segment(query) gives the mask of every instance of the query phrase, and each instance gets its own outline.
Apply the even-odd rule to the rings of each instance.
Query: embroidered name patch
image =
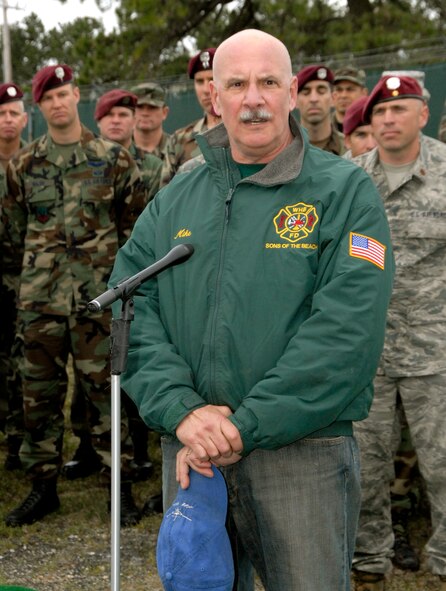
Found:
[[[366,260],[374,264],[384,270],[386,246],[375,240],[367,236],[361,234],[350,232],[349,251],[350,256]]]
[[[274,223],[277,233],[282,238],[293,243],[307,237],[313,230],[319,219],[314,206],[301,202],[281,209],[274,219]]]

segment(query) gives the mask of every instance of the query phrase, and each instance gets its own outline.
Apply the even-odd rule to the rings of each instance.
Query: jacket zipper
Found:
[[[210,401],[215,402],[216,386],[216,330],[218,310],[221,290],[221,281],[223,270],[223,264],[225,252],[226,239],[231,209],[232,198],[235,190],[231,187],[228,192],[225,202],[225,217],[222,235],[220,245],[220,253],[218,267],[214,305],[214,310],[212,322],[210,344]]]

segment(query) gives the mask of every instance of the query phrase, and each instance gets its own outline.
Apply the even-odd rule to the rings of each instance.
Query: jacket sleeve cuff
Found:
[[[241,407],[232,415],[229,418],[239,431],[243,442],[243,447],[242,456],[246,456],[258,447],[258,446],[254,438],[254,434],[257,428],[258,424],[257,418],[251,410]]]
[[[191,391],[186,396],[182,396],[178,403],[170,405],[168,409],[166,410],[163,422],[166,427],[166,430],[174,435],[177,427],[184,418],[193,411],[208,404],[195,392]]]

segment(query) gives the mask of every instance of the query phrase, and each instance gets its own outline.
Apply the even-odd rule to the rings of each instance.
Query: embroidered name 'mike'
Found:
[[[351,232],[350,235],[349,252],[351,256],[367,260],[371,262],[380,268],[384,270],[385,254],[386,247],[382,244],[374,239],[364,235]]]

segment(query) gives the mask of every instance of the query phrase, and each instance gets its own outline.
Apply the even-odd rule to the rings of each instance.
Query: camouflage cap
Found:
[[[334,86],[339,82],[344,80],[352,82],[364,88],[366,84],[366,74],[364,70],[356,68],[352,66],[345,66],[338,69],[334,72]]]
[[[137,97],[137,105],[143,105],[145,104],[157,107],[163,107],[166,103],[166,94],[164,89],[158,84],[150,82],[142,83],[132,88],[131,90]]]
[[[343,122],[343,131],[344,135],[350,135],[358,127],[369,124],[363,119],[363,112],[365,104],[369,98],[366,96],[362,96],[353,102],[346,110]]]
[[[330,83],[332,85],[334,78],[333,74],[331,70],[325,66],[320,64],[315,65],[310,65],[303,68],[297,73],[298,87],[298,92],[302,91],[305,85],[309,82],[314,80],[318,80]]]
[[[212,70],[213,65],[213,61],[216,48],[208,48],[204,50],[199,52],[195,56],[190,59],[188,66],[188,72],[189,78],[194,79],[196,73],[200,71],[208,70]]]
[[[71,68],[63,63],[51,66],[47,66],[38,71],[32,79],[32,94],[34,102],[38,103],[41,99],[44,93],[49,90],[71,83],[73,80],[73,73]]]
[[[112,108],[118,106],[125,107],[133,111],[134,111],[137,103],[137,96],[129,91],[119,89],[115,89],[106,93],[99,98],[96,105],[94,116],[95,120],[98,121],[108,114]]]
[[[0,104],[3,104],[22,100],[24,95],[20,87],[13,83],[9,82],[0,85]]]
[[[406,76],[387,76],[380,79],[371,92],[365,104],[363,114],[364,120],[368,123],[374,105],[384,102],[401,99],[414,98],[424,101],[425,100],[421,86],[414,78]]]

